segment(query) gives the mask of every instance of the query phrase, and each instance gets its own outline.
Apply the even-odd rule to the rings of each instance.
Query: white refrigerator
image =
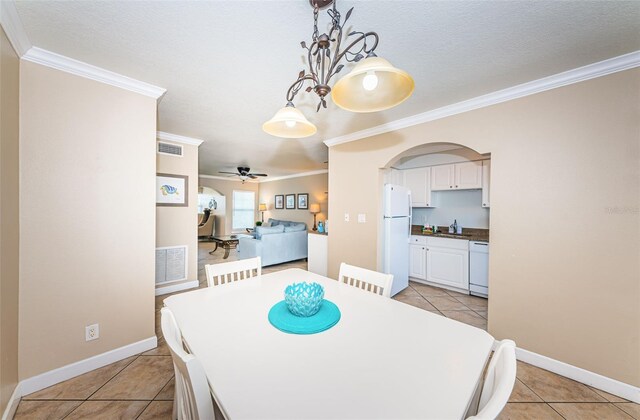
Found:
[[[392,296],[398,293],[408,287],[409,267],[409,247],[411,231],[411,197],[410,192],[407,188],[397,185],[389,184],[385,184],[384,189],[384,250],[383,271],[394,276],[391,292]]]

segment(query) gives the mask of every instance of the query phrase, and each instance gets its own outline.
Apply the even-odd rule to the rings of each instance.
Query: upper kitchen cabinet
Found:
[[[472,189],[478,189],[482,188],[482,161],[472,161],[463,163],[435,166],[431,168],[432,173],[431,180],[431,190],[434,191]]]
[[[410,190],[411,192],[412,207],[432,207],[431,196],[431,187],[430,189],[431,181],[431,168],[420,168],[404,170],[404,186]]]
[[[490,172],[491,160],[483,160],[482,163],[482,207],[486,208],[490,208],[490,176],[491,176]]]
[[[393,167],[390,171],[388,181],[389,179],[389,183],[396,185],[404,185],[404,171],[399,170],[394,168]]]
[[[448,190],[453,188],[455,175],[454,165],[441,165],[439,166],[435,166],[431,168],[432,173],[431,180],[431,190],[434,191]]]

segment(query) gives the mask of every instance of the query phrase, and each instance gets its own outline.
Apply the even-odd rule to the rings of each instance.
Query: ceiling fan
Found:
[[[219,173],[224,174],[229,174],[237,176],[239,176],[243,183],[248,179],[255,179],[258,177],[264,177],[269,176],[266,174],[250,173],[250,168],[248,167],[237,167],[237,172],[233,172],[219,171]]]

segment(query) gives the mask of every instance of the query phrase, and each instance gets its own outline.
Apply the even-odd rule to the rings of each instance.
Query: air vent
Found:
[[[187,246],[179,246],[175,247],[168,247],[156,248],[156,268],[155,283],[160,284],[177,281],[185,280],[187,276]]]
[[[183,150],[182,146],[167,143],[159,142],[158,143],[158,148],[157,152],[161,154],[171,155],[176,156],[182,156],[183,154]]]

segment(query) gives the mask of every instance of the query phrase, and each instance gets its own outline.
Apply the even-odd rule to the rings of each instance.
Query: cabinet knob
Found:
[[[429,206],[429,203],[426,203],[427,207]]]
[[[450,185],[450,188],[452,188],[454,187]]]
[[[454,186],[457,188],[458,188],[458,185]]]

